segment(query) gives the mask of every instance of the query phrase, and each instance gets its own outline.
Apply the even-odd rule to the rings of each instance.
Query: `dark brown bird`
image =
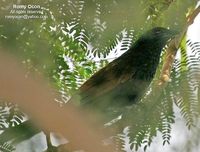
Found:
[[[103,111],[110,109],[113,110],[117,110],[114,108],[120,108],[121,110],[123,106],[128,106],[134,103],[140,99],[151,82],[154,76],[159,63],[160,57],[161,52],[168,40],[174,36],[176,32],[161,27],[157,27],[148,31],[140,37],[130,49],[120,57],[113,61],[96,73],[80,87],[79,92],[81,103],[84,107],[89,107],[93,109],[99,109]]]

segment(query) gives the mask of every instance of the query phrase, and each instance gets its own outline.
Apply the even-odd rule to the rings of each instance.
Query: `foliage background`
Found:
[[[197,1],[193,0],[129,0],[122,1],[118,0],[109,0],[105,1],[99,0],[58,0],[34,1],[34,4],[39,4],[43,7],[44,13],[49,17],[45,20],[40,19],[32,20],[9,20],[4,18],[13,4],[32,4],[32,1],[18,0],[13,1],[5,0],[1,0],[0,37],[0,48],[7,48],[14,54],[19,57],[23,64],[28,69],[27,76],[32,71],[45,75],[50,82],[54,84],[60,94],[60,99],[54,99],[61,105],[66,103],[70,97],[91,75],[126,51],[144,31],[156,26],[164,26],[181,32],[186,22],[186,14],[194,9]],[[193,42],[186,37],[182,43],[179,52],[179,57],[175,62],[172,74],[172,80],[164,90],[160,90],[155,96],[154,82],[147,95],[141,101],[129,110],[125,109],[109,117],[110,121],[120,115],[123,115],[122,120],[110,126],[119,128],[120,134],[115,138],[120,139],[118,144],[125,145],[125,138],[130,138],[130,143],[129,147],[136,150],[140,147],[146,148],[151,144],[153,137],[157,135],[158,131],[162,133],[163,144],[170,142],[171,132],[171,124],[174,123],[174,106],[179,107],[182,115],[186,121],[186,125],[189,129],[196,124],[199,113],[199,59],[200,51],[198,42]],[[0,127],[2,131],[10,126],[22,123],[26,115],[19,110],[18,106],[2,101],[0,112]],[[159,69],[156,75],[159,76]]]

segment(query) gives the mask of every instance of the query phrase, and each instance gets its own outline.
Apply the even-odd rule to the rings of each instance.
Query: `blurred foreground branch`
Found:
[[[32,77],[25,78],[25,70],[23,70],[15,59],[5,52],[5,50],[0,50],[0,87],[0,97],[7,101],[15,102],[21,107],[24,112],[28,114],[39,128],[43,128],[47,131],[54,131],[60,133],[70,141],[69,147],[66,147],[74,150],[83,149],[89,152],[110,152],[115,150],[112,146],[102,146],[101,140],[105,138],[106,133],[98,129],[98,124],[92,125],[90,121],[86,119],[89,114],[82,111],[70,103],[66,106],[62,108],[58,107],[54,101],[55,96],[52,94],[53,90],[49,87],[45,81],[35,75]]]

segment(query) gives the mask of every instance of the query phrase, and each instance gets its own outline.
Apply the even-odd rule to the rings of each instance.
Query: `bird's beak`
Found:
[[[175,30],[170,30],[165,34],[165,38],[169,40],[175,38],[176,35],[180,33],[179,32]]]

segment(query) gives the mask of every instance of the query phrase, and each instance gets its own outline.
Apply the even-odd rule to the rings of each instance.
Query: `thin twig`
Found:
[[[167,52],[161,72],[160,77],[158,83],[158,85],[164,85],[165,83],[170,81],[170,75],[173,63],[174,63],[175,58],[176,54],[181,42],[185,35],[189,26],[194,22],[194,20],[199,13],[200,11],[200,6],[198,6],[193,12],[192,14],[187,17],[187,22],[185,27],[181,34],[176,36],[176,37],[169,42],[169,45],[167,49]]]

